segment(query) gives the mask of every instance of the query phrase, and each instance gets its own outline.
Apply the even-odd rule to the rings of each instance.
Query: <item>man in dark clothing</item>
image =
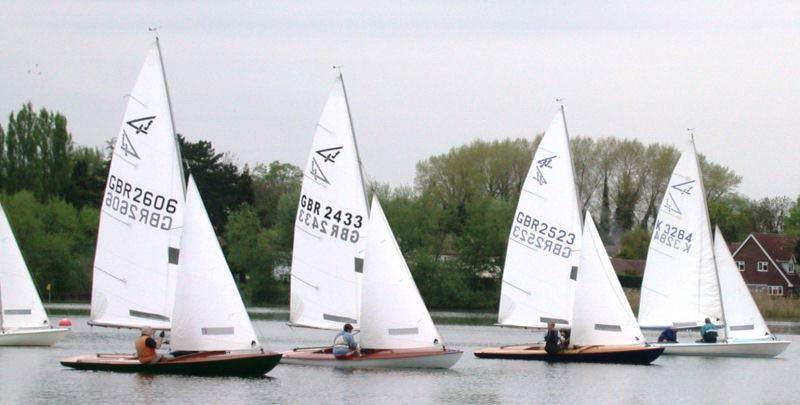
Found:
[[[675,330],[671,328],[667,328],[659,335],[658,340],[659,343],[677,343],[677,337],[676,332]]]
[[[547,331],[545,337],[545,351],[549,354],[554,354],[558,353],[561,349],[559,343],[559,337],[558,333],[555,328],[555,324],[549,321]]]

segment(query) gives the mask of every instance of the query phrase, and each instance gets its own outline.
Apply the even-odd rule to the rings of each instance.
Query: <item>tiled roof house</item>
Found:
[[[734,259],[748,287],[755,290],[761,290],[770,295],[779,296],[787,296],[800,293],[800,264],[798,264],[798,258],[794,251],[798,239],[788,235],[764,233],[752,233],[732,251]]]

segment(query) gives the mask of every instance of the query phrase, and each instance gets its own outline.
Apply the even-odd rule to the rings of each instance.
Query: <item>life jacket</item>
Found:
[[[135,345],[136,351],[138,358],[139,362],[143,364],[148,364],[153,361],[156,357],[156,352],[154,348],[147,347],[146,342],[150,337],[146,335],[142,335],[136,340]]]

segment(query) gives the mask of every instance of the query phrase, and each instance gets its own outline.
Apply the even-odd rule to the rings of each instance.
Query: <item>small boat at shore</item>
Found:
[[[556,353],[548,354],[542,345],[522,345],[485,349],[475,352],[476,356],[480,358],[539,360],[554,362],[586,362],[632,364],[648,365],[662,354],[665,349],[645,344],[643,335],[638,325],[601,240],[591,216],[587,210],[581,245],[580,273],[576,286],[570,342],[570,346]]]
[[[315,348],[299,348],[283,353],[283,363],[289,364],[327,366],[341,368],[450,368],[459,360],[464,352],[445,347],[418,290],[377,198],[373,198],[368,230],[370,237],[367,241],[360,300],[360,341],[361,353],[341,359],[334,357],[331,346]]]
[[[190,176],[187,191],[184,226],[181,248],[184,253],[182,264],[178,272],[171,336],[171,348],[177,355],[173,357],[166,357],[153,364],[141,364],[135,354],[100,354],[71,357],[61,361],[61,365],[83,370],[214,375],[264,375],[279,363],[282,354],[262,350],[221,249],[193,178]]]
[[[741,357],[775,357],[784,351],[791,342],[777,339],[769,330],[735,264],[727,244],[718,228],[713,239],[701,172],[693,140],[676,165],[667,187],[649,247],[640,300],[639,321],[643,328],[660,330],[668,328],[689,329],[701,327],[705,318],[719,321],[722,325],[723,336],[715,342],[657,343],[653,345],[665,348],[664,355],[677,355]]]
[[[31,277],[2,206],[0,204],[0,346],[51,346],[60,341],[70,330],[66,328],[54,328],[50,326],[48,317]]]

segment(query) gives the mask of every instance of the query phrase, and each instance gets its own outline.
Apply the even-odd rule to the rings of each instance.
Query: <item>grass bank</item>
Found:
[[[753,297],[763,317],[767,320],[800,321],[800,298],[796,297],[778,297],[770,296],[764,293],[753,293]],[[638,309],[641,289],[625,288],[625,292],[634,314],[638,314]]]

